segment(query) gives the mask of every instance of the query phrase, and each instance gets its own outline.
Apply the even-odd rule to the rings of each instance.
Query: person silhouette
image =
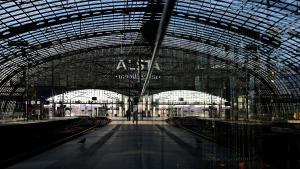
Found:
[[[133,124],[135,121],[137,125],[138,122],[138,113],[139,112],[135,111],[133,113]]]

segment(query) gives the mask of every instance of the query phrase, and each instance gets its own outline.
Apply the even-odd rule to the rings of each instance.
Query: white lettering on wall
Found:
[[[126,66],[123,60],[120,60],[118,64],[116,69],[118,70],[122,68],[125,70],[126,70]]]
[[[132,70],[138,70],[139,68],[139,61],[138,61],[134,63],[133,62],[133,67],[131,66],[132,64],[131,60],[128,60],[127,66],[126,63],[125,64],[124,60],[120,60],[118,63],[116,70],[129,70],[127,69]],[[141,70],[148,70],[150,67],[151,60],[141,60]],[[157,70],[160,70],[160,68],[157,62],[155,62],[153,66],[154,66],[153,68]],[[145,68],[145,65],[147,65],[147,68]]]

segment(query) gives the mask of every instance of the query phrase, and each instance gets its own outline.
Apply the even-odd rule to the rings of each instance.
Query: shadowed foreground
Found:
[[[151,121],[139,122],[139,125],[123,121],[115,121],[110,124],[102,128],[93,130],[86,135],[57,147],[41,154],[10,167],[10,169],[54,169],[58,168],[79,169],[92,169],[96,168],[107,169],[117,169],[121,168],[136,169],[171,169],[175,168],[186,169],[220,169],[226,168],[231,169],[239,167],[241,159],[233,156],[228,149],[222,147],[191,134],[185,131],[168,125],[164,122],[160,121]],[[253,169],[259,166],[252,166]]]

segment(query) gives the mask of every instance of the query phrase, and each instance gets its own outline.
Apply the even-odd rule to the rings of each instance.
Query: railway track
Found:
[[[77,138],[85,134],[90,131],[95,129],[99,127],[105,126],[107,124],[112,120],[105,118],[106,119],[98,120],[100,121],[92,126],[88,126],[86,125],[80,126],[80,123],[72,127],[72,125],[68,125],[64,134],[67,136],[46,144],[42,146],[39,146],[29,151],[23,152],[19,154],[8,158],[9,159],[1,160],[0,163],[0,168],[4,168],[14,164],[21,161],[29,158],[39,154],[50,149],[67,142]],[[72,133],[71,135],[68,133]]]

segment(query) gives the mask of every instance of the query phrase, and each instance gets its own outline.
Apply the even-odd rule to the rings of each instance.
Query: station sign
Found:
[[[119,60],[118,64],[116,68],[116,70],[138,70],[139,68],[139,61],[134,62],[134,61],[129,60],[126,62],[123,60]],[[144,70],[148,70],[150,68],[151,60],[141,60],[141,68],[139,69]],[[154,65],[154,70],[160,70],[160,68],[157,62],[155,62]]]
[[[127,74],[120,75],[116,75],[116,78],[121,79],[137,79],[139,78],[139,74],[138,73],[139,69],[144,72],[140,72],[141,78],[144,79],[146,78],[147,72],[145,72],[145,70],[149,70],[151,62],[151,60],[141,60],[141,64],[139,64],[139,61],[126,60],[119,60],[118,64],[117,65],[116,70],[128,70],[132,71],[127,75]],[[159,71],[161,70],[159,64],[156,62],[154,62],[153,69],[157,71]],[[156,80],[160,79],[160,76],[156,75],[152,75],[151,78],[151,79]],[[141,66],[141,67],[138,66],[142,65]]]

